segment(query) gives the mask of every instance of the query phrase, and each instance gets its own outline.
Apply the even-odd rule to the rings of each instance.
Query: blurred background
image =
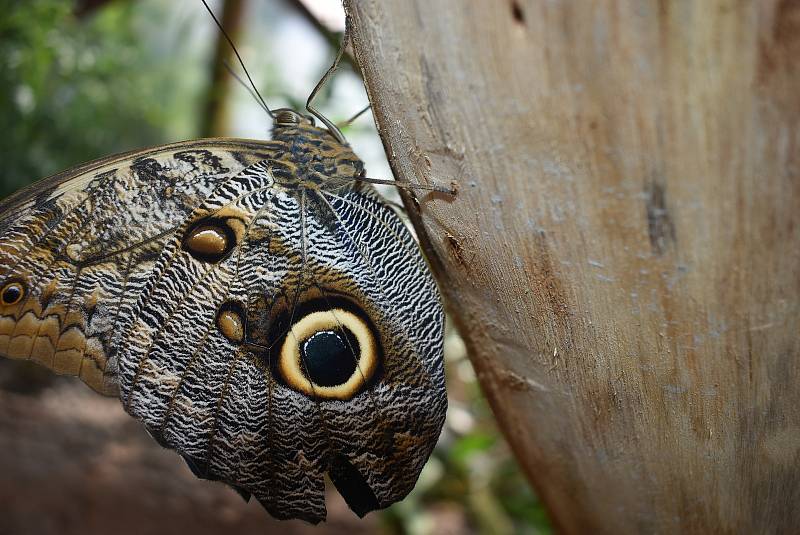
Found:
[[[459,335],[449,327],[445,349],[450,406],[444,432],[413,493],[403,502],[359,520],[331,488],[328,497],[329,521],[316,527],[300,522],[275,522],[255,501],[246,504],[226,486],[197,480],[174,453],[159,448],[115,400],[98,397],[76,379],[56,377],[32,364],[0,360],[0,534],[163,533],[177,530],[190,533],[383,533],[387,534],[550,533],[548,520],[494,424]],[[40,178],[88,160],[135,148],[205,136],[268,137],[270,121],[252,98],[221,65],[232,58],[199,0],[26,0],[0,0],[0,162],[0,198]],[[234,39],[262,95],[272,107],[302,108],[308,94],[332,61],[345,21],[338,0],[217,0],[210,3]],[[359,73],[347,57],[341,70],[318,97],[317,104],[332,121],[342,123],[368,103]],[[366,163],[371,177],[392,178],[371,114],[367,113],[343,130],[356,152]]]

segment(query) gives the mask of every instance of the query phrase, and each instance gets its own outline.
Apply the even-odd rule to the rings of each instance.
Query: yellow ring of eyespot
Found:
[[[306,395],[326,399],[348,400],[353,397],[361,386],[374,374],[378,364],[378,352],[375,339],[369,326],[360,317],[346,310],[336,308],[332,310],[312,312],[305,316],[294,324],[284,340],[279,356],[279,370],[288,385]],[[333,386],[323,386],[312,383],[303,371],[304,366],[301,361],[300,344],[319,331],[338,329],[342,327],[347,329],[355,335],[360,351],[358,362],[355,371],[345,383]]]
[[[24,296],[25,290],[24,286],[20,283],[15,281],[16,282],[11,282],[5,285],[0,292],[0,300],[4,306],[9,306],[14,305],[20,302]],[[6,301],[5,297],[6,291],[14,287],[16,287],[19,293],[17,297],[12,301]]]

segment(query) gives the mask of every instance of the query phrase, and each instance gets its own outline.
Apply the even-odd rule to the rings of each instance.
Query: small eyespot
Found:
[[[215,263],[224,258],[236,244],[236,234],[225,219],[216,219],[212,218],[198,221],[190,227],[183,239],[182,247],[198,260]]]
[[[0,293],[0,300],[4,306],[9,306],[19,303],[24,296],[25,292],[25,288],[22,283],[15,281],[5,285]]]
[[[348,400],[360,392],[362,388],[376,373],[379,363],[379,349],[372,327],[360,316],[341,307],[332,309],[310,312],[292,325],[283,342],[278,359],[278,371],[288,386],[308,396],[324,399]]]
[[[217,314],[216,321],[217,327],[222,334],[230,341],[236,343],[241,343],[244,338],[244,326],[243,313],[239,304],[234,302],[227,302],[221,306]]]

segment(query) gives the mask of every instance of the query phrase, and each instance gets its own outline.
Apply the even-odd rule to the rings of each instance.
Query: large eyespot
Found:
[[[289,387],[309,396],[324,399],[348,400],[358,393],[373,378],[379,366],[380,350],[373,328],[366,319],[359,314],[344,308],[331,308],[326,310],[315,310],[309,312],[293,324],[284,338],[278,357],[278,372]]]
[[[13,281],[5,285],[0,292],[0,301],[3,305],[8,306],[17,304],[24,296],[25,292],[25,288],[23,284],[17,281]]]

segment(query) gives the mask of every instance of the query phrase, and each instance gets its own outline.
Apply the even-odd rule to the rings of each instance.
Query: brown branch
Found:
[[[202,137],[210,137],[222,135],[226,132],[228,121],[228,96],[231,88],[232,78],[225,66],[225,61],[232,65],[235,61],[234,53],[221,32],[217,32],[217,42],[214,57],[211,64],[212,71],[206,95],[202,124],[200,129]],[[223,0],[222,5],[222,11],[218,18],[233,42],[237,43],[237,37],[240,33],[245,9],[245,0]]]
[[[114,0],[78,0],[74,7],[74,13],[77,18],[81,18],[91,14],[93,12]]]

